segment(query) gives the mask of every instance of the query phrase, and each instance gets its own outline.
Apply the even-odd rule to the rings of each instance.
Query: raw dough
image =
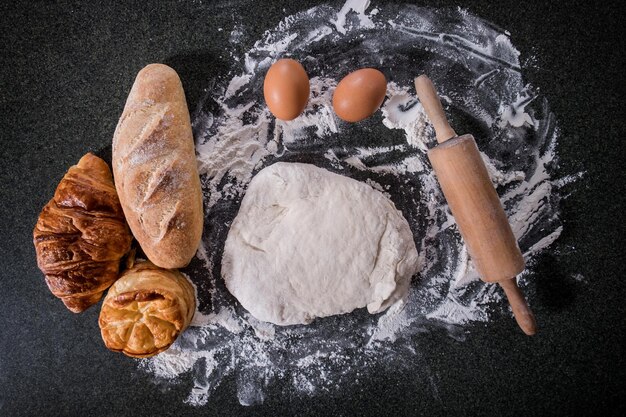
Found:
[[[371,314],[384,310],[406,294],[412,276],[418,269],[418,255],[408,223],[391,201],[380,192],[366,184],[311,165],[296,163],[277,163],[260,171],[251,182],[227,237],[222,262],[222,274],[228,289],[251,314],[258,319],[280,325],[307,324],[315,318],[345,313],[366,306]]]

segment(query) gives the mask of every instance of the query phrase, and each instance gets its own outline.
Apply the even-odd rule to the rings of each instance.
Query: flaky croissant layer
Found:
[[[141,261],[123,273],[119,280],[115,282],[104,299],[99,319],[102,337],[107,347],[111,350],[123,353],[128,356],[141,358],[155,355],[167,349],[188,326],[192,319],[196,308],[195,291],[189,280],[176,270],[161,269],[148,261]]]
[[[37,255],[38,266],[44,274],[49,289],[55,296],[61,299],[69,310],[77,313],[83,311],[100,300],[104,291],[118,278],[120,260],[130,249],[132,236],[126,223],[120,202],[115,189],[110,169],[104,161],[89,152],[79,160],[77,165],[71,167],[58,185],[53,197],[43,209],[33,230],[33,239]]]

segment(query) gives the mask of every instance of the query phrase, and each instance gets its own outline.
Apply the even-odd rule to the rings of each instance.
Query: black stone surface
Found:
[[[188,378],[175,387],[156,385],[128,358],[108,352],[102,344],[97,323],[98,307],[75,316],[48,292],[36,264],[31,232],[37,217],[68,167],[89,151],[105,153],[136,72],[149,62],[166,62],[180,72],[192,110],[210,81],[226,76],[231,58],[223,55],[230,31],[238,23],[246,29],[239,50],[245,52],[264,31],[274,26],[283,16],[315,5],[313,1],[188,1],[141,2],[69,1],[2,2],[0,6],[0,215],[2,219],[0,262],[0,416],[339,415],[483,415],[487,416],[616,415],[624,413],[626,396],[624,250],[625,167],[624,56],[624,17],[618,2],[560,2],[474,1],[463,4],[447,1],[421,1],[435,7],[462,7],[510,31],[513,42],[521,52],[525,77],[548,99],[561,128],[559,176],[584,170],[586,175],[567,190],[572,193],[562,204],[564,232],[551,251],[540,258],[531,278],[537,282],[537,294],[530,294],[540,327],[538,336],[526,338],[508,317],[470,327],[466,341],[460,343],[438,332],[415,336],[414,345],[425,355],[416,359],[415,367],[429,367],[433,377],[431,388],[414,378],[412,369],[391,369],[381,364],[360,381],[311,398],[297,396],[279,384],[269,391],[264,405],[245,408],[237,400],[233,375],[218,387],[205,407],[193,408],[182,403],[192,384]],[[571,278],[581,273],[583,283]]]

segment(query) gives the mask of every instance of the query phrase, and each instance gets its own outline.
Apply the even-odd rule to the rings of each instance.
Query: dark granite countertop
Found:
[[[525,77],[548,99],[561,128],[558,175],[586,171],[562,203],[563,234],[548,253],[541,256],[531,278],[538,283],[533,305],[542,331],[533,338],[524,337],[509,319],[470,326],[466,340],[461,343],[437,332],[421,334],[413,341],[426,354],[414,366],[430,366],[438,396],[420,394],[431,389],[415,378],[413,369],[389,369],[381,365],[358,383],[312,397],[300,397],[277,385],[261,406],[243,407],[237,401],[234,377],[227,377],[204,407],[194,408],[182,403],[192,381],[184,379],[178,386],[154,384],[149,376],[137,370],[134,360],[107,352],[101,340],[97,323],[98,307],[74,316],[48,291],[36,263],[32,239],[33,224],[67,168],[87,152],[107,148],[136,72],[149,62],[168,62],[180,72],[193,108],[208,80],[226,76],[230,64],[222,49],[234,25],[241,24],[247,32],[239,48],[243,53],[263,31],[273,26],[284,16],[315,5],[313,1],[157,1],[146,2],[70,1],[3,2],[0,6],[0,180],[2,231],[0,298],[0,416],[325,415],[619,415],[626,409],[625,311],[624,222],[625,185],[624,46],[623,16],[617,2],[558,2],[474,1],[463,4],[444,0],[421,2],[438,7],[462,7],[510,31],[513,42],[521,52]],[[579,282],[570,278],[577,274],[585,278]]]

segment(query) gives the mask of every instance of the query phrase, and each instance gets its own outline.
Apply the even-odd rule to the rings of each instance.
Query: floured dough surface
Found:
[[[277,163],[260,171],[252,180],[226,240],[222,264],[222,275],[228,289],[251,314],[258,319],[280,325],[307,324],[315,318],[344,313],[366,306],[371,314],[384,310],[406,294],[412,276],[418,269],[418,256],[411,231],[406,220],[385,195],[366,184],[308,164],[292,163]]]

